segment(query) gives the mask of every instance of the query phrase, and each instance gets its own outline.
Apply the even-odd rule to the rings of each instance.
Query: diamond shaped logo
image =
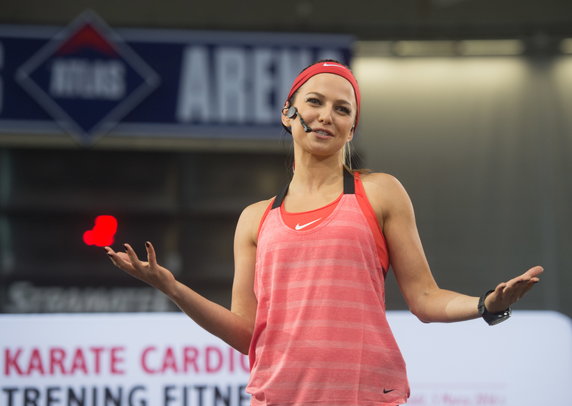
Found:
[[[17,72],[17,80],[27,91],[54,119],[66,131],[74,136],[83,144],[91,144],[97,137],[106,133],[155,89],[159,83],[159,76],[138,55],[93,12],[87,10],[29,59]]]

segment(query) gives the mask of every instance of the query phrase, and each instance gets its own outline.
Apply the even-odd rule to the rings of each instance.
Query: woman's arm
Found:
[[[133,276],[162,291],[183,311],[204,329],[217,336],[242,353],[247,354],[252,334],[256,310],[256,300],[253,289],[256,248],[256,233],[260,219],[268,202],[260,202],[246,208],[241,214],[236,228],[234,245],[235,257],[235,272],[233,286],[231,311],[205,298],[187,286],[176,280],[171,272],[157,263],[155,250],[151,243],[146,243],[147,261],[140,261],[130,244],[125,244],[125,252],[116,252],[109,247],[105,248],[114,265]]]
[[[399,181],[392,176],[384,174],[371,174],[368,181],[375,183],[369,186],[372,204],[382,219],[382,226],[388,245],[391,262],[399,287],[411,311],[423,322],[451,322],[471,319],[479,317],[477,308],[478,298],[439,288],[430,270],[422,245],[416,225],[413,207],[410,198]],[[500,283],[492,293],[485,300],[486,309],[492,313],[503,311],[519,299],[539,281],[538,276],[542,271],[542,267],[534,267],[523,274],[507,282]]]

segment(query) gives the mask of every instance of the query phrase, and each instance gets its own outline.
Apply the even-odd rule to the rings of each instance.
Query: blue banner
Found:
[[[352,37],[343,35],[294,34],[128,29],[113,30],[92,12],[85,12],[64,29],[53,27],[0,25],[0,133],[30,133],[50,135],[67,132],[83,144],[91,144],[100,136],[125,137],[133,136],[244,139],[279,139],[279,113],[292,81],[301,69],[318,59],[333,58],[349,65],[351,56]]]

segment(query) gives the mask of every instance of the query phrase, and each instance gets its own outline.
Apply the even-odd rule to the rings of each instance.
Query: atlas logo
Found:
[[[19,70],[17,74],[18,81],[28,92],[64,130],[77,137],[79,141],[85,144],[92,143],[96,137],[106,133],[158,86],[159,79],[156,73],[93,12],[85,12],[29,59]]]

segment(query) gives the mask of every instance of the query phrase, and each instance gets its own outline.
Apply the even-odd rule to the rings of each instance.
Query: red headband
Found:
[[[288,95],[287,100],[289,100],[296,91],[306,82],[312,77],[321,73],[329,73],[338,75],[349,81],[353,88],[355,94],[357,107],[355,123],[355,127],[357,127],[360,110],[360,100],[361,100],[359,88],[357,81],[351,71],[342,64],[334,62],[318,62],[302,71],[295,79]]]

